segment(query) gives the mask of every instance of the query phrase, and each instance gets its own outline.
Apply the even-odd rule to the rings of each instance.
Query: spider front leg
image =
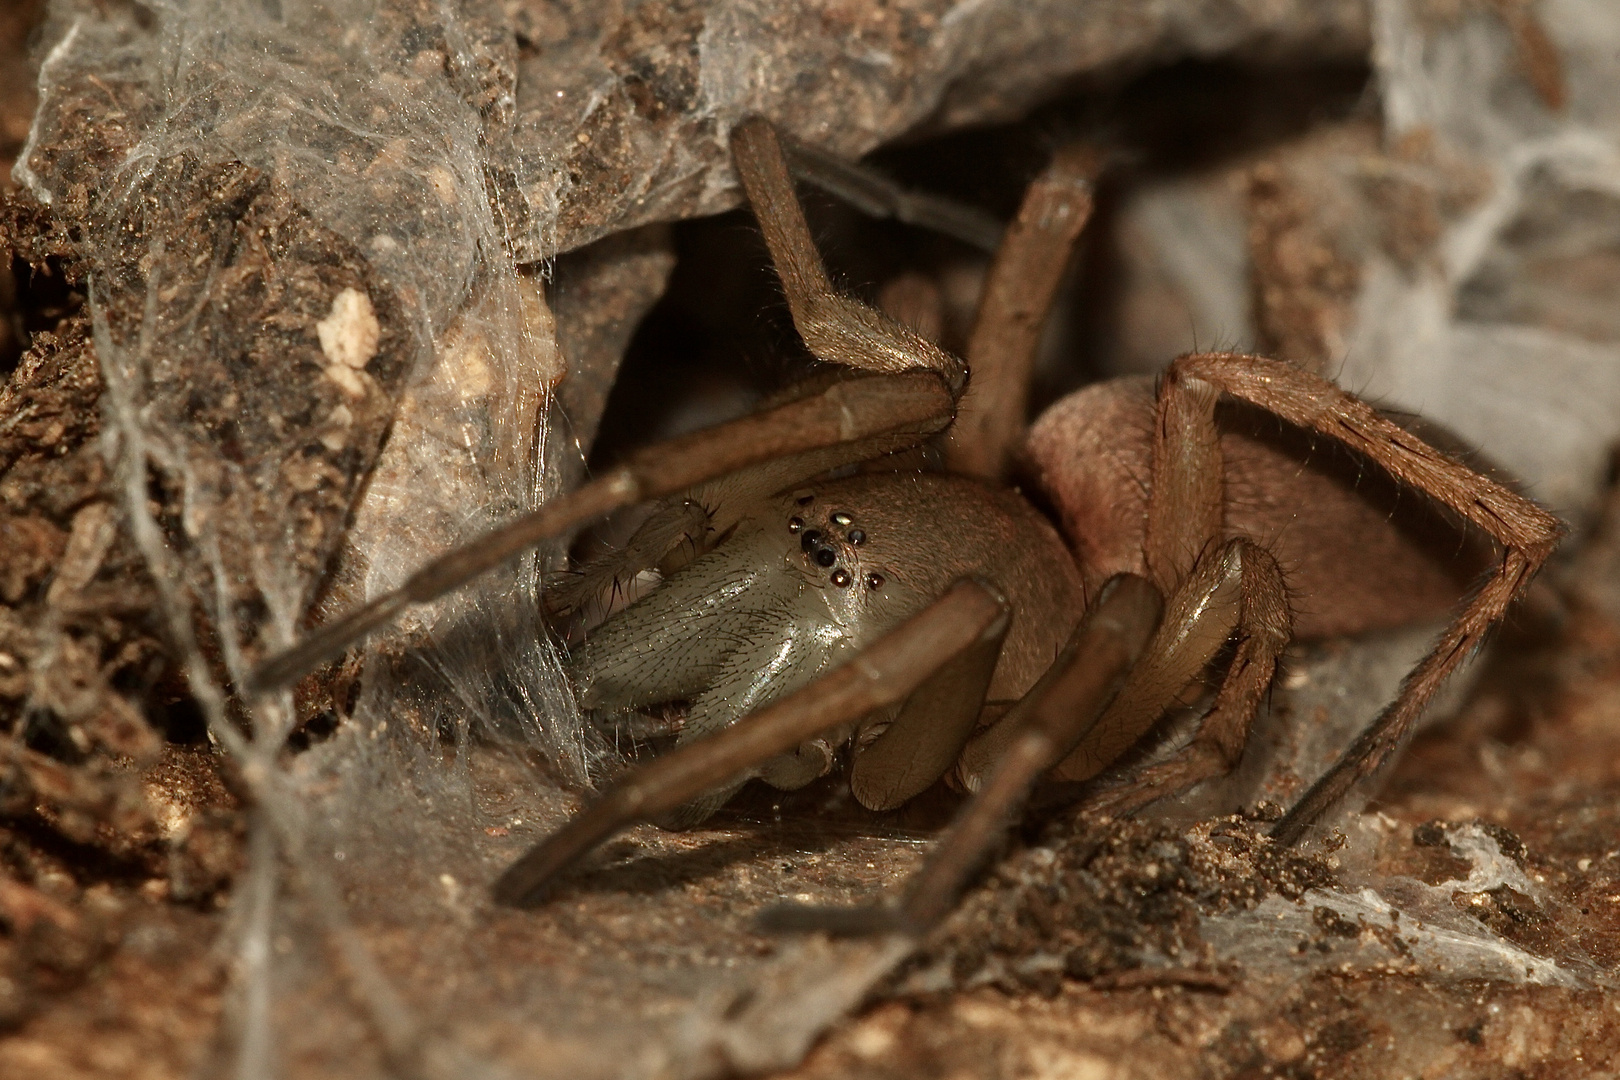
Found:
[[[748,118],[732,130],[731,141],[734,160],[782,284],[796,330],[811,353],[824,361],[860,370],[891,373],[924,369],[940,373],[955,394],[960,392],[967,378],[966,365],[918,334],[863,303],[834,290],[810,234],[777,133],[769,122],[758,116]]]
[[[1224,670],[1213,706],[1199,721],[1194,741],[1160,765],[1131,773],[1122,785],[1097,794],[1083,804],[1086,809],[1125,813],[1236,765],[1259,702],[1270,683],[1278,660],[1290,637],[1282,576],[1273,558],[1260,546],[1240,537],[1211,550],[1166,603],[1164,618],[1121,692],[1050,775],[1057,781],[1078,782],[1092,779],[1130,750],[1170,710],[1228,642],[1238,639],[1232,661]]]

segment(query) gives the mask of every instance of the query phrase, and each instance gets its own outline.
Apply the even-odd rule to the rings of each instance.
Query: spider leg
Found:
[[[1052,779],[1063,782],[1089,781],[1117,760],[1150,730],[1206,668],[1240,624],[1246,563],[1252,561],[1253,545],[1237,539],[1210,553],[1166,602],[1163,619],[1119,693],[1082,736],[1073,750],[1051,772]]]
[[[998,248],[1003,232],[1002,222],[983,211],[934,194],[910,191],[872,169],[824,151],[818,147],[784,139],[790,169],[794,177],[834,195],[871,218],[887,218],[929,229],[992,253]]]
[[[1154,801],[1178,793],[1203,780],[1229,772],[1239,763],[1262,699],[1272,681],[1279,659],[1292,637],[1283,576],[1273,557],[1261,546],[1240,538],[1231,544],[1242,565],[1235,630],[1239,642],[1211,707],[1199,722],[1192,740],[1165,760],[1133,771],[1123,782],[1088,797],[1080,804],[1082,810],[1118,816],[1128,814]]]
[[[821,360],[860,370],[895,373],[925,368],[942,377],[955,395],[966,381],[966,364],[913,331],[854,298],[839,294],[833,289],[798,202],[779,137],[770,122],[755,115],[739,123],[731,132],[731,147],[736,168],[765,239],[786,296],[794,324],[808,349]]]
[[[978,721],[1005,638],[1005,625],[1001,635],[985,637],[913,692],[874,739],[866,732],[859,738],[850,776],[850,788],[858,801],[868,809],[883,810],[897,808],[933,784],[953,766]]]
[[[1143,737],[1235,633],[1239,641],[1212,708],[1200,720],[1195,740],[1164,763],[1133,771],[1124,782],[1088,800],[1088,808],[1122,813],[1231,768],[1240,754],[1256,710],[1292,633],[1282,576],[1272,555],[1244,537],[1221,543],[1224,512],[1224,463],[1214,414],[1218,396],[1215,386],[1172,369],[1160,383],[1156,408],[1151,489],[1144,542],[1145,562],[1154,581],[1168,597],[1164,619],[1121,692],[1053,774],[1057,780],[1082,781],[1094,777]]]
[[[1012,737],[989,775],[908,884],[900,908],[906,925],[926,930],[951,911],[977,869],[1002,838],[1036,781],[1071,751],[1089,723],[1121,689],[1122,682],[1142,654],[1164,608],[1158,590],[1142,578],[1122,574],[1107,583],[1047,675],[996,726],[1009,728]]]
[[[1432,498],[1491,536],[1503,549],[1499,565],[1468,600],[1422,661],[1408,674],[1397,697],[1272,830],[1274,840],[1293,844],[1359,781],[1373,774],[1405,740],[1429,700],[1461,661],[1476,650],[1552,552],[1566,527],[1538,505],[1472,470],[1376,413],[1370,406],[1323,379],[1279,361],[1237,354],[1205,353],[1182,357],[1171,367],[1175,378],[1201,381],[1273,413],[1289,423],[1340,441],[1403,483]]]
[[[991,266],[966,350],[972,378],[946,446],[946,461],[951,470],[999,482],[1026,427],[1029,385],[1041,335],[1075,245],[1091,212],[1093,180],[1098,170],[1098,156],[1087,147],[1070,146],[1060,150],[1026,192],[1016,218],[1006,229]]]
[[[1071,751],[1051,772],[1054,779],[1077,782],[1094,776],[1138,740],[1161,716],[1226,641],[1238,621],[1243,573],[1242,550],[1229,545],[1218,547],[1222,526],[1224,489],[1221,450],[1213,416],[1217,397],[1212,387],[1170,375],[1162,382],[1158,396],[1145,547],[1148,576],[1165,601],[1163,620],[1121,690],[1102,714],[1092,717]],[[1001,754],[1007,734],[996,726],[970,744],[963,755],[960,775],[971,788]]]
[[[552,617],[564,618],[578,613],[584,615],[596,606],[607,607],[620,590],[644,571],[660,566],[674,549],[687,548],[699,556],[709,548],[710,517],[699,500],[674,499],[658,507],[636,530],[623,547],[585,562],[575,574],[548,582],[544,597],[546,609]]]
[[[608,837],[633,822],[664,813],[821,734],[855,722],[874,711],[901,702],[933,674],[985,638],[1003,635],[1009,615],[1005,601],[986,585],[966,579],[957,583],[939,600],[821,679],[712,737],[679,748],[631,774],[512,865],[492,887],[496,901],[509,904],[534,903],[550,878]]]
[[[338,655],[415,604],[428,603],[541,542],[554,539],[591,520],[642,501],[686,491],[699,484],[764,462],[836,448],[830,455],[843,463],[916,445],[949,423],[954,406],[949,392],[931,372],[912,372],[893,375],[868,376],[838,382],[815,394],[722,425],[639,450],[610,472],[428,563],[397,589],[380,595],[341,618],[318,628],[307,639],[261,664],[248,679],[248,690],[258,693],[288,685],[319,664]]]
[[[850,909],[785,904],[762,913],[760,921],[766,928],[781,931],[826,930],[847,935],[901,930],[921,934],[950,912],[980,866],[1001,841],[1037,780],[1070,750],[1122,684],[1159,621],[1162,604],[1158,591],[1143,578],[1123,574],[1107,582],[1046,674],[993,728],[1004,733],[997,758],[916,874],[907,882],[899,905],[880,903]]]

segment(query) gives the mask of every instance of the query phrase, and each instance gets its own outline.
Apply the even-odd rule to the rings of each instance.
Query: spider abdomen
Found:
[[[1223,468],[1224,538],[1247,537],[1272,551],[1287,579],[1296,637],[1325,638],[1407,625],[1442,618],[1489,563],[1490,545],[1432,502],[1403,489],[1381,470],[1333,443],[1284,426],[1271,416],[1230,403],[1217,412]],[[1089,586],[1119,572],[1145,573],[1144,542],[1153,467],[1154,382],[1145,378],[1119,378],[1085,388],[1051,406],[1029,431],[1026,456],[1075,549]]]

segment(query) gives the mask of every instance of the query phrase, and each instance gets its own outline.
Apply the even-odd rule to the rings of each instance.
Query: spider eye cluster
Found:
[[[829,579],[832,584],[840,588],[849,588],[856,580],[850,570],[838,564],[838,551],[827,539],[827,534],[816,528],[808,528],[804,518],[794,515],[787,523],[788,533],[799,536],[801,549],[812,562],[821,567],[834,569]],[[854,525],[854,518],[849,512],[838,510],[829,515],[827,528],[848,529],[843,538],[852,546],[860,546],[867,541],[867,533]],[[884,576],[876,571],[866,574],[864,581],[869,590],[878,590],[885,582]],[[814,500],[813,494],[796,499],[799,506],[809,506]]]

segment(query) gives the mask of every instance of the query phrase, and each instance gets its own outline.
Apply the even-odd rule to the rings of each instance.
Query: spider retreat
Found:
[[[614,710],[690,701],[675,749],[626,776],[510,867],[492,889],[501,903],[538,903],[552,878],[614,832],[643,819],[678,828],[701,823],[751,777],[790,790],[826,774],[847,743],[852,794],[870,809],[896,808],[943,778],[970,796],[921,869],[896,896],[855,912],[778,910],[777,925],[922,931],[948,912],[1040,780],[1081,783],[1085,808],[1122,815],[1234,768],[1282,653],[1292,639],[1361,633],[1456,613],[1391,702],[1271,830],[1275,841],[1290,845],[1395,753],[1440,685],[1476,649],[1555,548],[1565,528],[1551,514],[1327,381],[1281,361],[1223,352],[1183,355],[1157,381],[1123,378],[1089,386],[1054,405],[1025,430],[1027,387],[1042,325],[1090,209],[1093,156],[1061,150],[1030,188],[996,250],[964,360],[832,286],[803,217],[781,140],[769,122],[755,116],[731,131],[733,158],[805,346],[829,368],[752,416],[640,451],[607,474],[423,568],[398,591],[378,597],[261,668],[258,687],[284,684],[414,604],[431,600],[517,553],[623,506],[659,500],[625,548],[587,567],[551,604],[563,610],[602,588],[654,569],[662,583],[596,628],[568,664],[582,706]],[[1431,519],[1415,528],[1366,490],[1301,459],[1311,442],[1336,445]],[[1190,738],[1166,758],[1139,754],[1161,719],[1201,683],[1208,703]],[[936,441],[946,472],[884,470],[882,459]],[[1055,524],[1004,484],[1015,461],[1041,490]]]

